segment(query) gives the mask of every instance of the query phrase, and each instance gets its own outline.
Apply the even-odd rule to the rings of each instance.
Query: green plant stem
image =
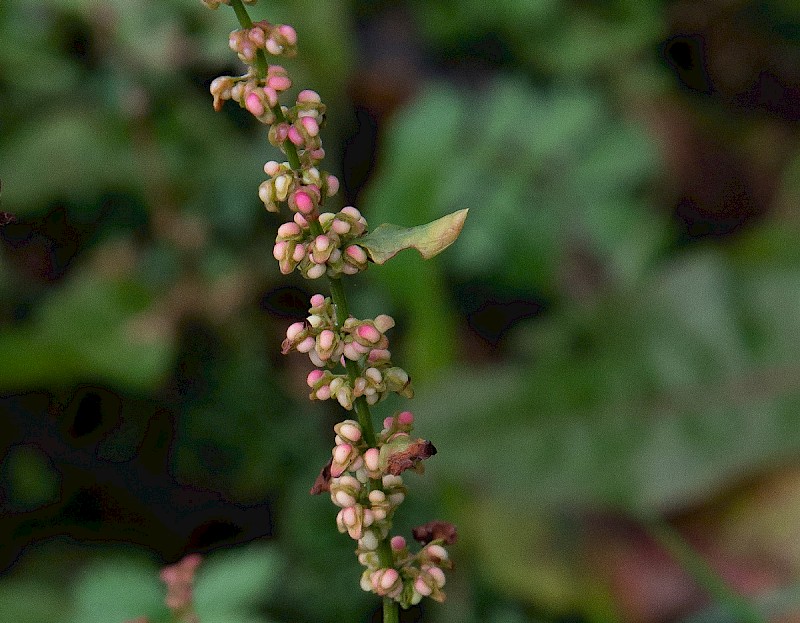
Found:
[[[700,586],[734,617],[735,621],[739,623],[766,623],[766,621],[749,601],[729,587],[726,583],[714,570],[685,540],[680,534],[662,518],[654,515],[640,518],[641,522],[651,536],[661,544],[686,572],[690,574]]]
[[[363,396],[355,399],[354,406],[365,441],[369,447],[376,447],[376,438],[371,414],[366,400]],[[349,316],[347,299],[341,280],[337,278],[329,278],[331,296],[335,312],[337,327],[341,327]],[[383,597],[383,623],[399,623],[399,607],[397,602],[388,597]],[[248,29],[253,28],[253,23],[242,0],[231,0],[231,4],[241,28]],[[379,559],[383,568],[393,567],[393,557],[388,536],[379,544],[378,551]],[[283,149],[293,170],[300,171],[302,167],[296,146],[287,139],[283,143]],[[256,78],[265,79],[268,72],[268,63],[263,50],[258,50],[255,62]],[[354,383],[361,371],[357,362],[345,359],[348,378]],[[278,123],[286,122],[280,103],[271,109]],[[315,236],[323,233],[318,221],[310,221],[310,229]],[[370,489],[379,489],[382,485],[380,479],[370,479]]]

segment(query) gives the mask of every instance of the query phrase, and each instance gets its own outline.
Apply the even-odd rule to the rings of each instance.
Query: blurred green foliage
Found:
[[[635,620],[605,573],[613,563],[596,564],[591,513],[683,512],[741,481],[792,462],[799,449],[800,270],[797,241],[800,160],[791,101],[764,102],[724,73],[726,54],[714,55],[714,33],[736,25],[734,44],[796,90],[800,16],[792,2],[706,3],[710,93],[697,91],[669,42],[693,34],[680,2],[618,0],[603,3],[502,0],[488,10],[484,3],[432,0],[397,3],[397,13],[378,2],[261,2],[252,14],[297,26],[302,54],[288,66],[298,88],[315,87],[329,106],[324,137],[331,171],[371,169],[373,153],[360,153],[355,108],[384,110],[411,77],[408,101],[379,116],[374,171],[366,189],[346,188],[372,224],[418,225],[464,207],[471,212],[460,241],[431,263],[407,252],[353,280],[352,308],[359,315],[390,313],[398,319],[392,348],[416,380],[418,431],[440,449],[424,478],[409,477],[412,493],[396,523],[403,532],[436,516],[461,527],[447,605],[426,607],[424,620],[507,623],[577,617],[589,621]],[[286,324],[304,313],[311,285],[279,275],[270,254],[277,220],[264,214],[256,193],[263,161],[275,156],[258,124],[233,107],[214,115],[206,88],[213,76],[238,71],[225,44],[234,23],[230,10],[208,11],[197,1],[6,0],[0,7],[0,201],[20,222],[3,228],[0,261],[0,388],[8,424],[0,464],[6,576],[0,579],[0,611],[15,621],[121,621],[146,614],[153,623],[165,620],[157,567],[185,552],[271,536],[272,544],[212,553],[197,582],[198,609],[204,622],[367,620],[377,603],[357,588],[359,570],[350,542],[335,531],[335,507],[306,493],[328,455],[335,409],[305,401],[304,364],[275,354]],[[715,192],[713,166],[738,159],[769,182],[752,181],[755,208],[722,235],[697,240],[676,203]],[[733,219],[750,187],[737,178],[717,213],[694,218]],[[745,515],[756,548],[761,537],[786,543],[787,526]],[[694,135],[726,147],[718,162],[695,155]],[[364,34],[404,25],[401,14],[416,28],[408,41]],[[783,585],[796,582],[800,556],[770,561],[791,570]],[[156,554],[121,552],[109,543],[129,539]],[[376,95],[368,90],[370,65],[384,58]],[[798,604],[786,587],[774,601],[786,612]],[[425,60],[398,73],[395,56]],[[405,404],[391,399],[377,410],[382,416]],[[740,64],[758,81],[763,66]]]

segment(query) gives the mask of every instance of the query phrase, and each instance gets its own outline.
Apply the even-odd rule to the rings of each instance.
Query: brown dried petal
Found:
[[[394,453],[389,456],[387,468],[388,473],[394,475],[399,475],[404,471],[414,468],[419,461],[435,455],[437,451],[434,445],[429,441],[421,439],[411,444],[410,444],[406,450]]]
[[[415,540],[423,544],[427,544],[435,540],[443,540],[445,544],[452,544],[456,542],[457,538],[457,530],[455,526],[448,522],[435,520],[412,529],[412,533]]]
[[[332,461],[332,457],[323,468],[317,477],[314,484],[310,490],[310,495],[316,495],[330,491],[331,469]]]

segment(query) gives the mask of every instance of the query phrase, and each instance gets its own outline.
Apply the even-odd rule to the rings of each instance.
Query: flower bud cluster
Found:
[[[315,166],[324,158],[325,154],[321,141],[320,130],[324,124],[326,107],[322,102],[319,94],[312,90],[303,90],[298,95],[294,106],[282,108],[284,120],[271,126],[268,138],[275,147],[283,148],[284,142],[288,140],[295,146],[303,168]]]
[[[445,583],[444,569],[452,567],[443,544],[454,541],[446,534],[431,534],[424,530],[426,543],[418,553],[411,554],[404,538],[397,535],[391,539],[392,567],[383,566],[378,550],[381,542],[387,538],[392,526],[392,518],[397,508],[405,500],[406,490],[401,475],[392,471],[394,455],[406,453],[404,449],[421,441],[410,442],[410,433],[413,427],[413,415],[406,411],[385,420],[383,429],[378,436],[376,447],[370,447],[365,443],[360,425],[354,420],[346,420],[333,427],[336,434],[330,465],[328,488],[332,502],[340,508],[336,518],[337,529],[359,543],[356,552],[360,561],[366,568],[359,583],[364,590],[394,599],[406,608],[427,596],[440,601],[444,600],[442,589]],[[409,440],[404,444],[398,444],[397,440]],[[440,537],[427,540],[428,536]]]
[[[280,94],[290,88],[292,83],[285,69],[279,65],[268,65],[265,78],[257,78],[252,68],[242,76],[221,76],[214,79],[210,86],[210,91],[214,99],[213,103],[215,110],[220,111],[225,100],[233,100],[246,109],[262,123],[269,125],[276,121],[276,110],[279,104],[279,98]]]
[[[355,207],[349,206],[336,213],[324,212],[318,216],[318,233],[314,233],[309,223],[309,214],[313,215],[319,200],[319,191],[316,186],[303,186],[289,194],[289,206],[295,211],[294,220],[279,226],[273,253],[283,274],[290,274],[296,267],[306,279],[314,279],[325,276],[336,278],[344,274],[353,275],[368,268],[368,256],[363,247],[359,246],[357,239],[366,231],[366,221]],[[282,193],[284,188],[282,180],[277,186]]]
[[[229,39],[229,46],[232,51],[236,52],[240,60],[250,66],[255,63],[258,52],[262,51],[274,56],[283,56],[289,58],[296,56],[297,52],[297,34],[294,28],[288,25],[273,25],[266,21],[261,21],[253,24],[251,28],[236,30],[231,33]]]
[[[359,320],[349,316],[341,326],[336,322],[332,301],[319,293],[311,297],[310,315],[302,322],[296,322],[288,327],[282,346],[282,353],[286,354],[293,350],[307,354],[317,368],[308,373],[307,382],[312,391],[309,397],[313,400],[336,399],[345,409],[352,410],[354,400],[363,396],[369,405],[375,404],[393,392],[408,398],[414,397],[408,372],[392,364],[388,338],[384,334],[394,326],[394,320],[389,315],[380,315],[373,319]],[[344,371],[337,373],[332,372],[337,366],[346,367],[347,360],[359,363],[360,374],[353,379]],[[300,248],[295,242],[295,249]]]

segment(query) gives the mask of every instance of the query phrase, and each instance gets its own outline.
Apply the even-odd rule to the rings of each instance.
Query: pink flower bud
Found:
[[[325,297],[321,294],[316,294],[311,297],[310,302],[312,308],[319,308],[323,306],[325,302]]]
[[[427,585],[421,576],[416,579],[414,586],[414,590],[418,593],[423,596],[429,596],[432,592],[432,588]]]
[[[380,453],[378,448],[369,448],[364,454],[364,463],[367,469],[372,472],[378,471],[379,467],[379,463]]]
[[[300,121],[308,135],[312,137],[316,137],[319,133],[320,128],[318,123],[315,118],[309,117],[302,117]]]
[[[390,416],[384,419],[383,424],[384,429],[389,429],[393,426],[394,420],[394,418]]]
[[[319,369],[314,369],[308,374],[307,379],[307,383],[311,388],[317,382],[324,376],[324,371]]]
[[[245,105],[248,111],[255,116],[259,117],[264,114],[265,110],[263,105],[255,93],[250,93],[246,99]]]
[[[273,88],[267,86],[263,88],[263,90],[268,104],[270,108],[274,108],[279,103],[278,95],[277,91]]]
[[[331,397],[331,392],[330,385],[324,385],[317,389],[316,394],[316,398],[320,400],[326,400]]]
[[[384,333],[395,326],[395,322],[393,318],[384,314],[382,314],[375,317],[374,322],[375,327],[382,333]]]
[[[346,248],[345,252],[348,257],[352,258],[354,262],[361,265],[366,263],[368,259],[367,255],[363,248],[357,245],[351,245]]]
[[[390,362],[391,354],[389,350],[383,349],[372,349],[369,353],[368,357],[368,361],[370,364],[381,363],[386,363]]]
[[[308,336],[296,346],[297,351],[303,353],[307,353],[312,350],[315,344],[315,340],[313,336]]]
[[[333,450],[333,459],[336,463],[340,464],[344,464],[348,459],[353,449],[353,447],[349,444],[345,443],[336,446]]]
[[[370,325],[360,325],[356,331],[357,335],[364,340],[373,344],[378,342],[381,337],[381,333],[374,327]]]
[[[362,216],[360,212],[355,207],[351,206],[347,206],[342,209],[341,212],[349,216],[355,220],[359,220]]]
[[[299,263],[305,256],[306,252],[305,246],[301,244],[297,244],[294,249],[292,254],[292,258],[295,262]]]
[[[404,537],[400,536],[393,536],[390,542],[392,550],[399,551],[406,547],[406,541]]]
[[[269,161],[265,163],[264,168],[265,173],[271,177],[275,176],[280,170],[280,165],[277,161]]]
[[[297,103],[320,103],[321,99],[318,93],[312,90],[307,89],[300,92],[297,97]]]
[[[313,161],[318,162],[325,158],[325,150],[321,148],[317,148],[319,149],[314,149],[309,152],[310,157]]]
[[[332,243],[331,239],[323,234],[316,237],[314,243],[316,250],[322,253],[328,250]]]
[[[344,235],[348,233],[351,228],[350,224],[344,221],[338,219],[334,219],[331,225],[331,229],[336,233],[340,235]]]
[[[278,92],[288,90],[291,86],[291,80],[285,75],[274,75],[269,77],[266,85]]]
[[[326,270],[326,266],[323,262],[310,267],[306,272],[306,276],[310,279],[316,279],[321,277],[325,274]]]
[[[279,261],[283,258],[287,248],[288,244],[286,241],[280,241],[275,244],[273,250],[273,255],[276,260]]]
[[[297,42],[297,34],[295,30],[292,26],[288,25],[279,25],[277,31],[282,35],[289,45],[295,45]]]
[[[326,180],[327,188],[327,196],[331,197],[337,193],[340,186],[339,181],[337,177],[333,175],[328,175]]]
[[[443,546],[435,544],[430,545],[426,546],[425,550],[427,554],[433,561],[438,563],[444,561],[448,560],[448,556],[447,552]]]
[[[262,48],[266,40],[266,37],[264,32],[261,28],[255,27],[248,31],[248,37],[255,45]]]
[[[319,343],[320,348],[327,350],[333,346],[334,340],[335,335],[333,331],[329,330],[323,330],[318,337]]]
[[[310,214],[315,208],[313,201],[309,194],[303,191],[299,191],[294,194],[294,202],[297,207],[297,210],[303,214]]]
[[[305,141],[299,132],[296,127],[292,126],[288,128],[287,137],[294,145],[299,147],[303,146]]]
[[[305,324],[302,322],[295,322],[290,325],[287,329],[286,334],[288,340],[292,341],[300,334],[305,330]]]
[[[278,236],[282,238],[289,238],[293,236],[299,235],[301,232],[300,227],[296,223],[292,222],[288,222],[282,224],[278,229]]]
[[[398,419],[401,424],[405,426],[408,426],[412,424],[414,420],[413,414],[409,411],[405,411],[398,414]]]

